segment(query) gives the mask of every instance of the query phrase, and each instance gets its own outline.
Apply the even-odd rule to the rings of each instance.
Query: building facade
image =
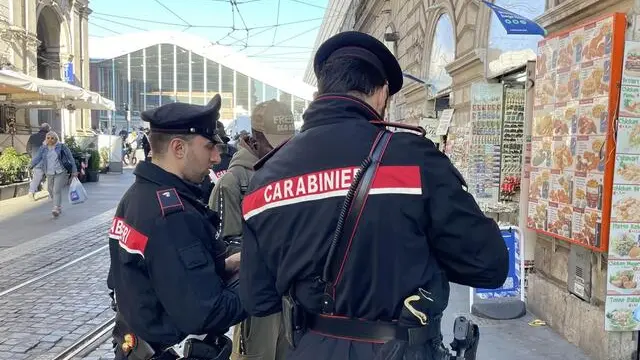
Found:
[[[404,72],[425,80],[428,86],[406,79],[402,91],[396,96],[389,111],[391,120],[419,124],[421,118],[434,116],[441,109],[447,107],[454,109],[451,127],[461,126],[471,120],[471,84],[485,82],[512,66],[536,59],[537,43],[542,37],[508,36],[489,9],[479,1],[457,0],[331,0],[323,26],[327,29],[317,43],[340,31],[355,30],[369,33],[386,43],[394,52]],[[636,347],[632,332],[606,332],[604,324],[604,304],[607,280],[607,258],[605,254],[590,251],[592,292],[590,301],[582,300],[568,292],[570,244],[525,229],[526,246],[534,263],[534,271],[528,276],[527,303],[528,309],[547,322],[555,330],[595,359],[607,360],[630,359]],[[495,0],[495,4],[514,11],[530,18],[534,18],[551,33],[567,28],[572,24],[615,12],[630,12],[637,0],[553,0],[539,1]],[[316,83],[310,66],[304,79],[310,84]],[[342,3],[349,8],[336,9]]]
[[[46,79],[64,80],[84,88],[89,88],[88,23],[90,12],[88,0],[0,0],[0,63],[3,68],[18,71],[30,76]],[[48,110],[32,110],[18,109],[16,114],[18,142],[15,146],[20,148],[23,142],[22,138],[38,127],[38,123],[49,122],[58,132],[65,123],[65,133],[82,133],[90,129],[90,111]],[[0,146],[4,146],[7,139],[3,122],[0,126]],[[72,75],[65,78],[65,70]]]
[[[293,80],[290,76],[273,71],[231,50],[190,34],[161,32],[157,33],[130,34],[107,39],[96,39],[92,44],[92,59],[91,66],[92,90],[115,101],[117,109],[111,120],[111,127],[121,128],[145,126],[139,118],[142,111],[177,101],[205,105],[216,93],[222,97],[221,121],[228,123],[240,116],[249,115],[256,104],[273,98],[288,104],[296,117],[300,119],[312,96],[314,88],[300,81]],[[104,112],[94,112],[97,126],[104,129],[108,126],[110,113]]]

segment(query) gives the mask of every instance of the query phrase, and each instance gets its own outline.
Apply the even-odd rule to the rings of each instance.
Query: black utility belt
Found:
[[[411,345],[423,344],[435,339],[440,339],[441,333],[440,323],[441,317],[431,318],[428,325],[419,327],[403,327],[394,322],[371,321],[358,319],[346,318],[337,316],[317,314],[307,314],[308,329],[322,335],[346,340],[367,342],[372,343],[383,343],[394,340],[406,341]]]

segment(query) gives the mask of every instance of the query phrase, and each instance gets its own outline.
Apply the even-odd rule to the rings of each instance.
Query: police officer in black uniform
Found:
[[[314,68],[318,81],[318,94],[305,113],[301,132],[256,164],[256,172],[243,202],[245,224],[240,273],[240,297],[251,316],[266,316],[282,309],[292,349],[289,360],[332,359],[448,359],[449,353],[442,345],[440,318],[448,303],[449,281],[474,287],[497,288],[504,283],[508,270],[508,253],[497,224],[485,216],[466,189],[465,181],[446,156],[421,134],[387,131],[382,121],[390,97],[402,89],[403,75],[397,60],[380,41],[364,33],[346,32],[330,38],[320,46],[314,59]]]
[[[111,263],[107,286],[115,292],[117,313],[114,337],[118,344],[116,358],[141,359],[228,359],[231,350],[230,341],[223,333],[246,317],[237,293],[238,256],[227,257],[226,247],[217,235],[218,216],[200,202],[199,184],[213,163],[220,160],[216,144],[222,143],[216,131],[216,121],[219,117],[220,97],[216,96],[207,106],[173,103],[143,112],[141,118],[150,123],[150,140],[153,156],[152,162],[142,162],[135,169],[136,180],[120,201],[109,234]]]

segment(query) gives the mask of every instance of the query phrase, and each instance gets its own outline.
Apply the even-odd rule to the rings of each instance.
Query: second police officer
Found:
[[[109,232],[111,261],[108,282],[109,288],[114,291],[117,311],[114,337],[117,343],[116,359],[144,360],[153,359],[228,359],[231,351],[230,339],[223,335],[232,326],[246,317],[237,292],[237,272],[239,264],[239,255],[227,257],[226,245],[217,237],[218,216],[197,199],[201,196],[199,184],[207,174],[212,164],[220,161],[216,144],[222,142],[216,132],[216,121],[219,116],[220,96],[216,95],[207,106],[172,103],[142,113],[141,118],[151,124],[149,138],[153,156],[152,162],[140,162],[134,172],[136,179],[120,201]]]
[[[294,347],[289,359],[445,359],[449,357],[442,344],[440,318],[448,303],[449,281],[474,287],[497,288],[504,283],[508,270],[508,253],[497,223],[485,216],[466,189],[466,183],[447,157],[424,137],[412,133],[387,131],[382,122],[390,97],[402,89],[403,75],[396,58],[380,41],[364,33],[346,31],[326,40],[319,48],[314,59],[314,70],[318,80],[318,94],[305,113],[301,133],[259,161],[243,206],[244,226],[240,275],[240,296],[250,316],[267,316],[282,310],[289,342]]]

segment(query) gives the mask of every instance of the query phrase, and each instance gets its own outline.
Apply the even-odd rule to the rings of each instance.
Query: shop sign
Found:
[[[490,8],[496,15],[498,19],[502,24],[508,34],[537,35],[546,36],[546,30],[541,26],[532,20],[493,4],[485,0],[481,1]]]
[[[73,64],[72,62],[68,62],[64,64],[64,81],[70,84],[74,84],[74,71]]]
[[[439,137],[436,130],[438,127],[438,119],[434,118],[426,117],[422,117],[419,122],[419,126],[423,128],[426,133],[425,137],[431,140],[435,143],[439,143],[440,141]]]
[[[439,119],[439,123],[436,131],[436,135],[441,136],[442,136],[446,135],[450,126],[453,117],[454,109],[446,109],[442,111],[442,112]]]

